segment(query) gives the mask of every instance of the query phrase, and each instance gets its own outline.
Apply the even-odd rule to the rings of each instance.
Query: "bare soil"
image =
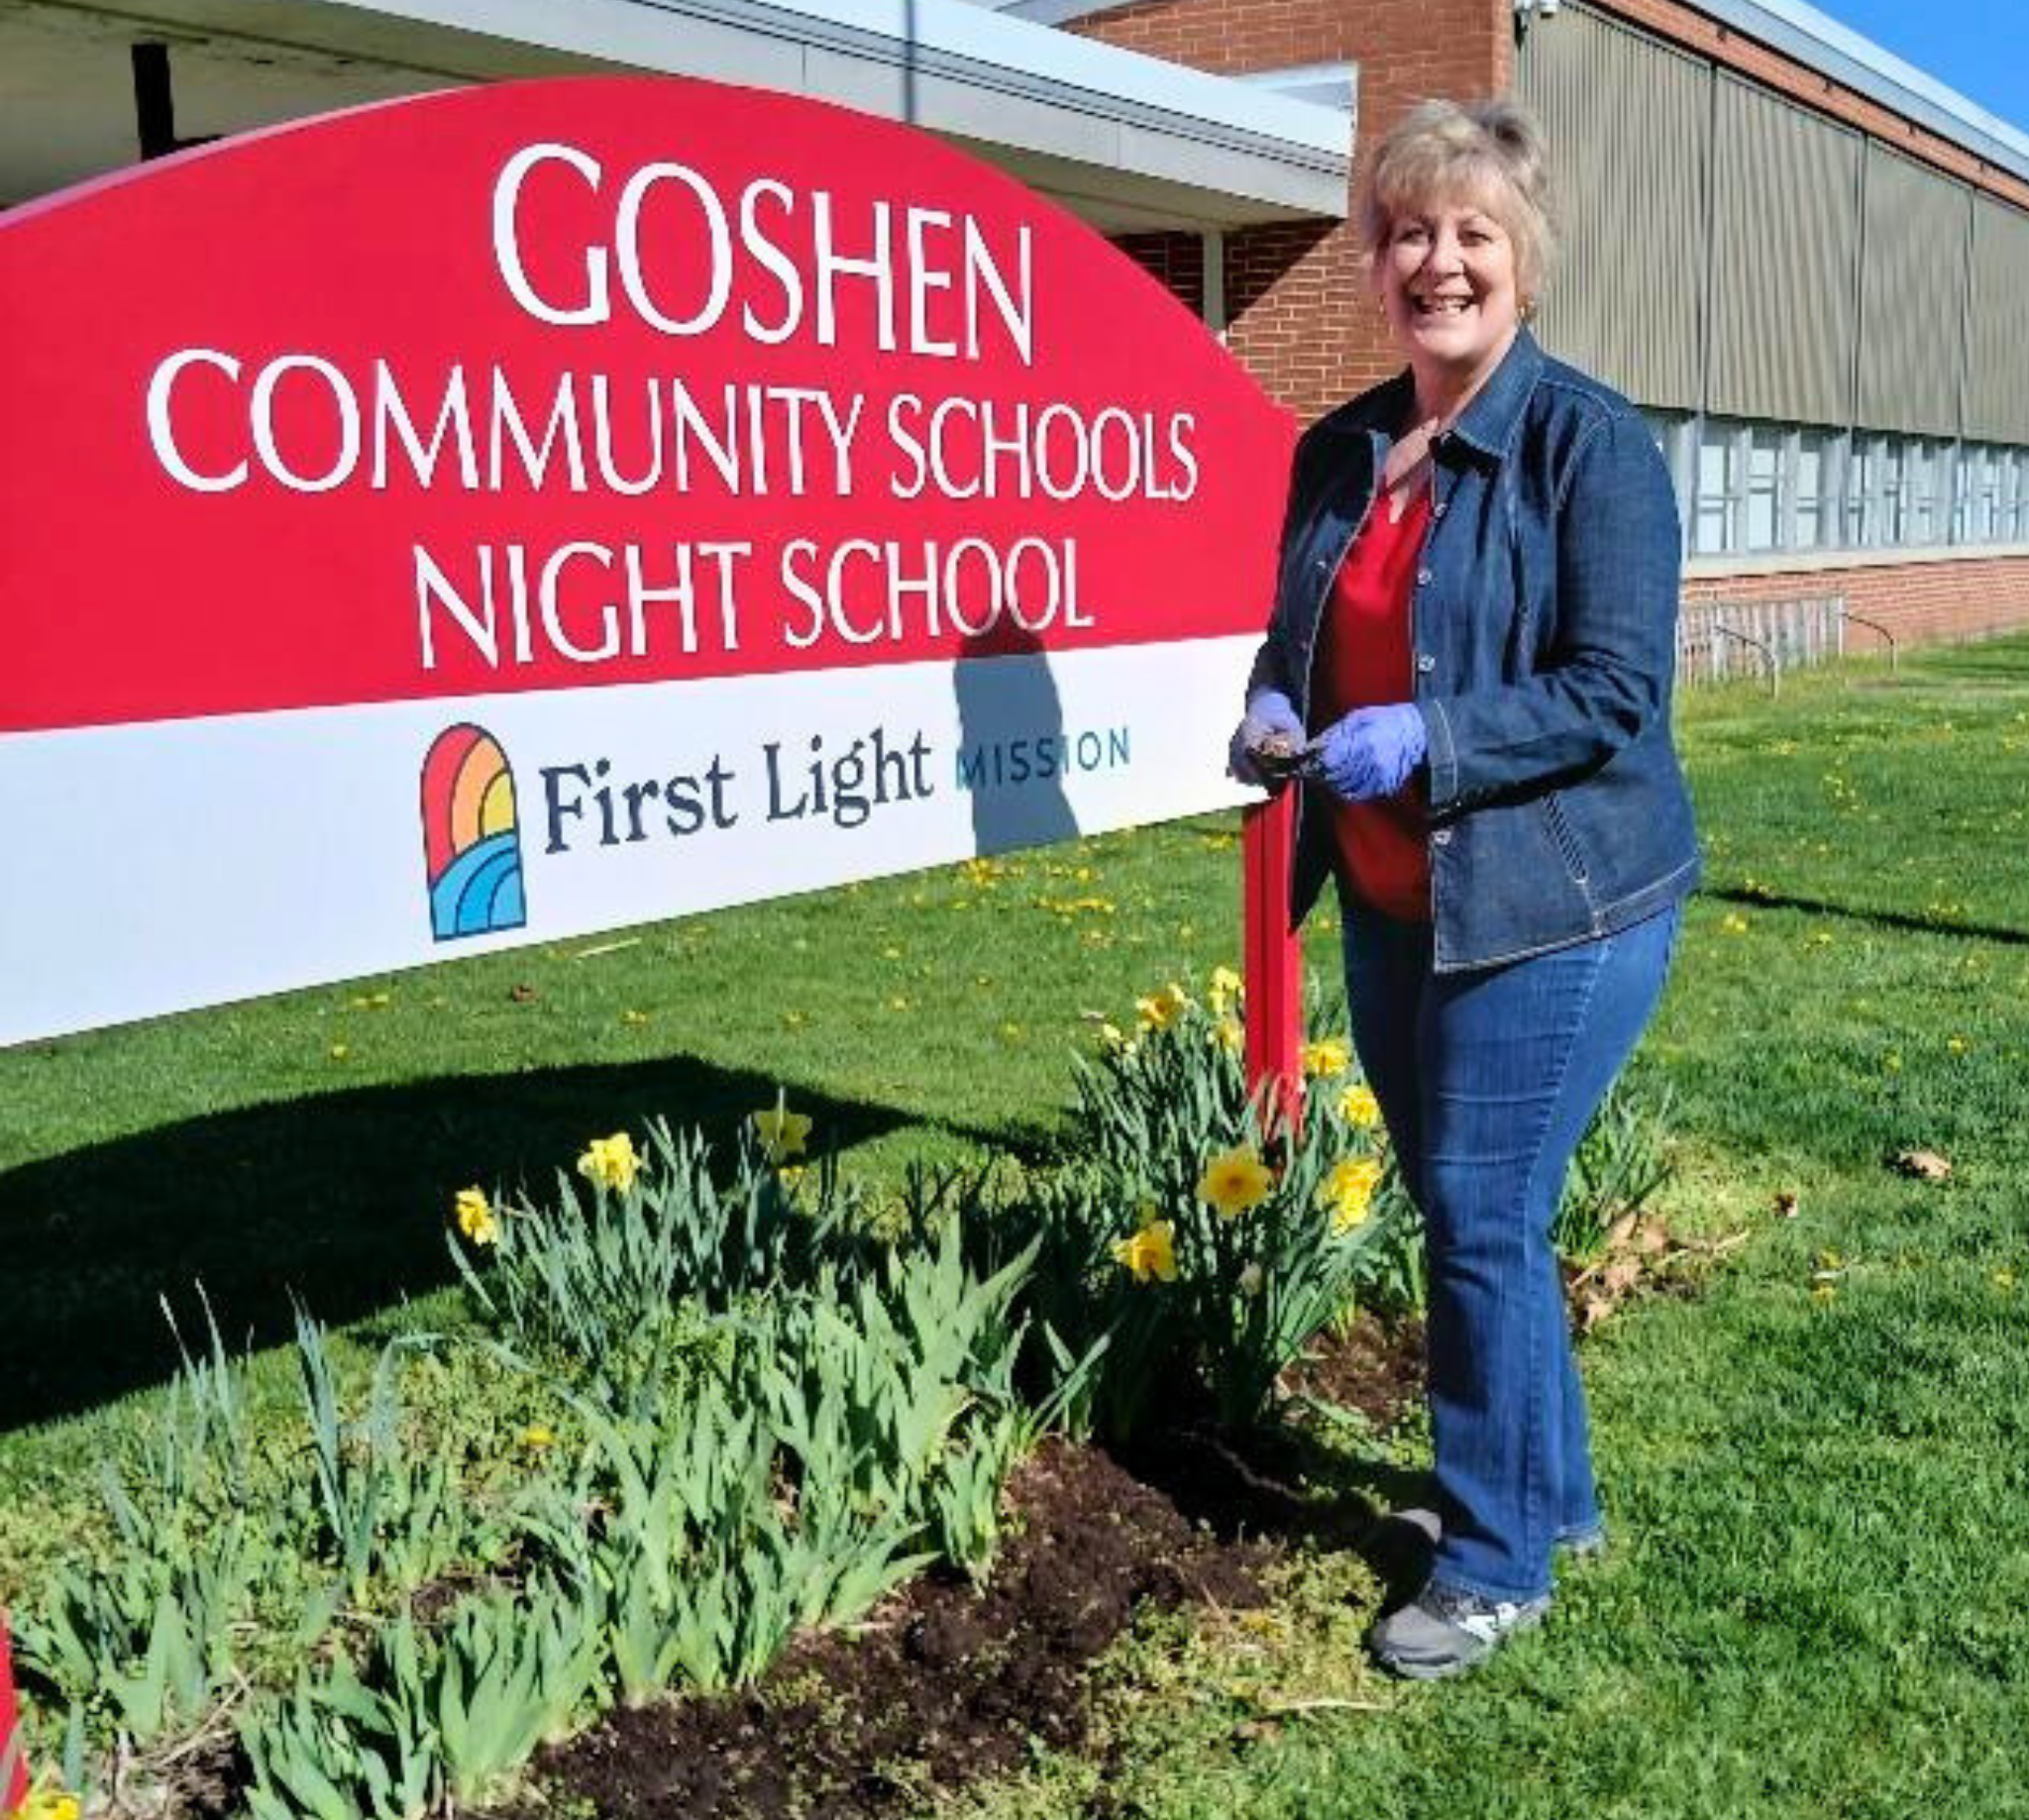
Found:
[[[1194,1603],[1235,1609],[1263,1604],[1260,1574],[1293,1536],[1317,1531],[1296,1517],[1297,1492],[1276,1477],[1279,1458],[1204,1435],[1168,1435],[1122,1463],[1097,1448],[1046,1444],[1010,1484],[1013,1527],[984,1593],[959,1578],[931,1575],[903,1588],[854,1631],[801,1639],[754,1691],[720,1700],[675,1699],[609,1716],[591,1731],[539,1757],[527,1797],[495,1820],[534,1820],[563,1811],[622,1820],[882,1820],[921,1810],[928,1790],[1016,1768],[1036,1746],[1075,1752],[1089,1736],[1088,1669],[1143,1608],[1172,1609]],[[1349,1336],[1320,1341],[1292,1387],[1386,1426],[1420,1389],[1421,1336],[1362,1324]]]

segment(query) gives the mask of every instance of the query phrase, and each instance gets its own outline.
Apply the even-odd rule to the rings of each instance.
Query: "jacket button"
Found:
[[[1433,844],[1440,846],[1447,846],[1451,840],[1451,829],[1439,829],[1433,833],[1432,838]]]
[[[1428,653],[1418,654],[1416,661],[1416,667],[1419,673],[1427,674],[1435,670],[1436,664],[1434,656]]]
[[[1417,579],[1419,586],[1428,586],[1433,579],[1431,570],[1427,568],[1418,570]]]
[[[1444,516],[1447,509],[1447,501],[1441,500],[1436,502],[1433,507],[1433,516],[1438,519]]]

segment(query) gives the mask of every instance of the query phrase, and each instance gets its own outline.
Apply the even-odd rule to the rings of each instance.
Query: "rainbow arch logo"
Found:
[[[430,746],[421,773],[421,804],[431,926],[438,942],[522,927],[527,920],[513,772],[498,742],[481,726],[464,722],[444,730]]]

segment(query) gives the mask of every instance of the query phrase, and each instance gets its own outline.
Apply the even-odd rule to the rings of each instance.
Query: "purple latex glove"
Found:
[[[1276,789],[1286,780],[1287,772],[1277,775],[1263,769],[1255,757],[1255,749],[1270,739],[1286,740],[1293,750],[1301,752],[1307,735],[1302,721],[1287,696],[1274,690],[1263,690],[1249,697],[1244,715],[1229,742],[1228,773],[1237,781],[1256,788]]]
[[[1346,803],[1360,803],[1392,796],[1402,789],[1427,754],[1427,733],[1422,714],[1412,703],[1356,709],[1329,727],[1309,745],[1302,770],[1305,779],[1323,784]]]

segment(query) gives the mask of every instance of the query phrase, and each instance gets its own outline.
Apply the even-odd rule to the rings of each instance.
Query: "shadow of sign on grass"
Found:
[[[257,1107],[184,1122],[0,1173],[0,1431],[56,1419],[167,1379],[178,1358],[160,1301],[168,1296],[187,1337],[203,1328],[192,1285],[202,1282],[229,1346],[275,1344],[289,1337],[292,1291],[323,1321],[342,1324],[455,1280],[445,1236],[453,1195],[471,1183],[507,1192],[524,1185],[540,1203],[592,1135],[642,1127],[652,1117],[702,1127],[715,1146],[729,1143],[741,1119],[776,1100],[776,1079],[677,1055],[654,1063],[434,1080]],[[893,1108],[791,1089],[792,1102],[841,1150],[911,1121]]]

